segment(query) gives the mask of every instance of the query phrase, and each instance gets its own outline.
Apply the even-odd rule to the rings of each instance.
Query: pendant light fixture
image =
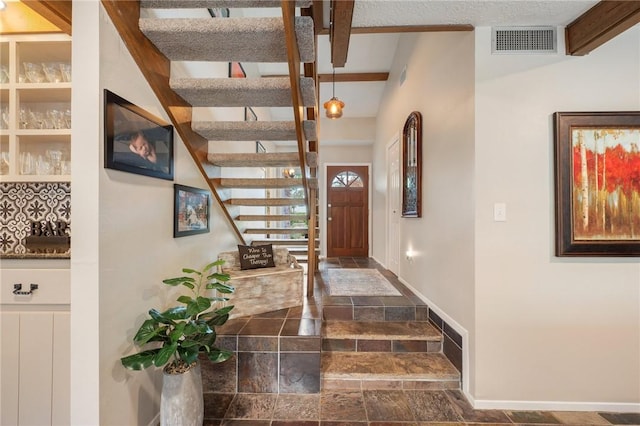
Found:
[[[333,77],[332,81],[333,87],[333,94],[332,98],[328,101],[324,103],[324,107],[326,110],[326,114],[327,118],[334,119],[340,118],[343,114],[342,108],[346,105],[342,101],[335,97],[335,69],[333,69]]]

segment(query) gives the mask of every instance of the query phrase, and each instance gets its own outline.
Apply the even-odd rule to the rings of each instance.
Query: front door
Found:
[[[334,257],[345,256],[352,257],[367,257],[369,252],[368,241],[368,166],[327,166],[327,257]]]

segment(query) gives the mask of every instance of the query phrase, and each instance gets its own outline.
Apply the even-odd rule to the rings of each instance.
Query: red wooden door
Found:
[[[358,257],[368,257],[368,166],[327,166],[327,257],[345,256]]]

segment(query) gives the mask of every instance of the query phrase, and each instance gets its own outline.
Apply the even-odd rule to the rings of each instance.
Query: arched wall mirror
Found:
[[[415,217],[421,217],[421,205],[422,191],[421,187],[422,173],[422,118],[420,112],[414,111],[408,117],[404,125],[402,136],[402,217],[410,218]]]

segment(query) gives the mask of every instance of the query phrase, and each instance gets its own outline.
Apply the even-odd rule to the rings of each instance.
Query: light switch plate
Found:
[[[494,206],[494,221],[498,222],[502,222],[506,221],[506,203],[495,203]]]

